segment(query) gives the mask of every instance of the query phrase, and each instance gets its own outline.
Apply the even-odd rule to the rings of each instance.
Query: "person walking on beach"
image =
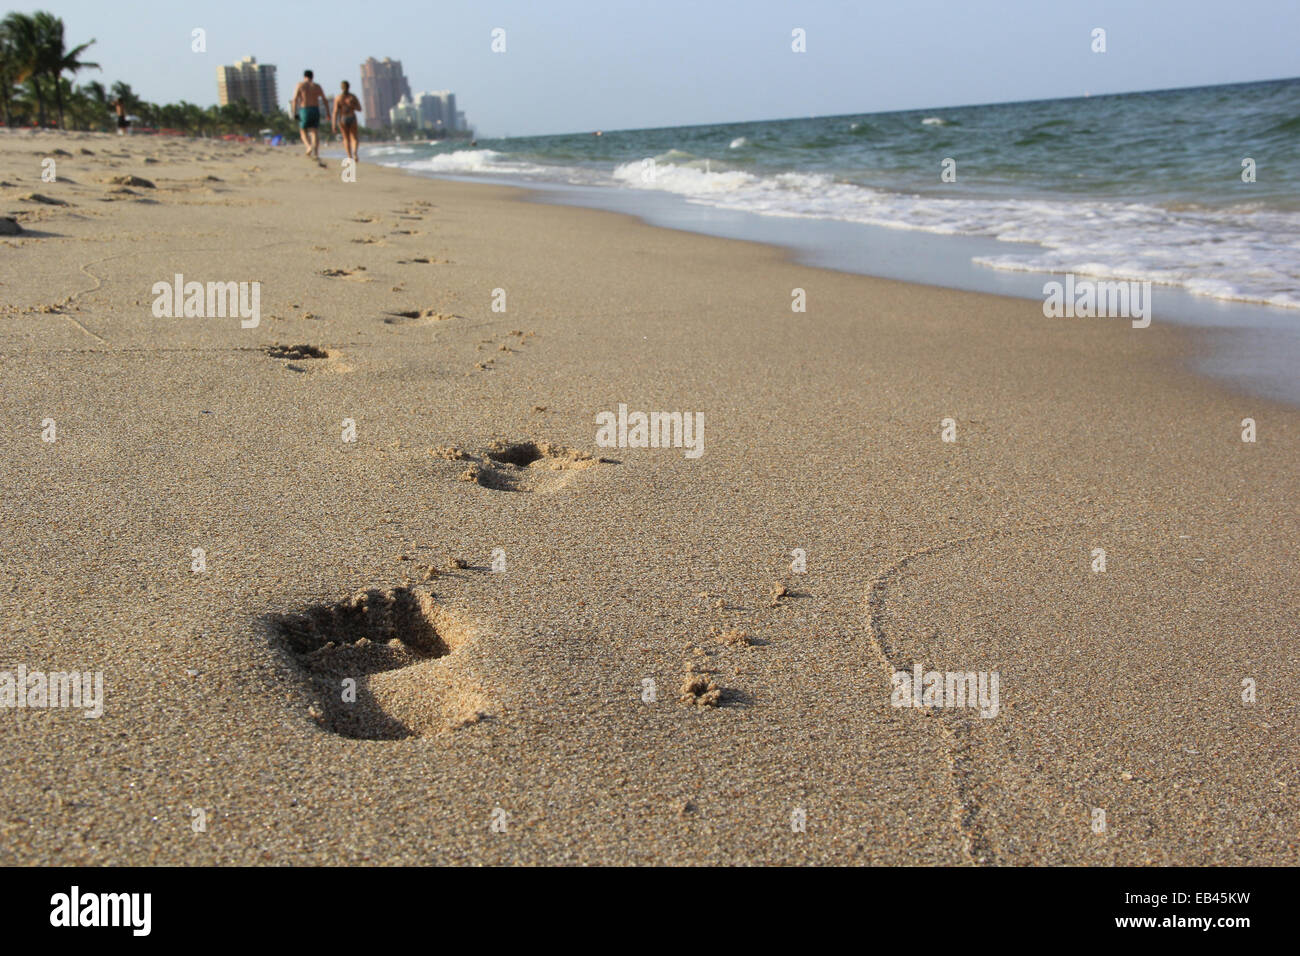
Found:
[[[341,92],[334,101],[334,111],[333,128],[336,133],[341,133],[348,157],[356,162],[358,158],[358,122],[356,114],[362,111],[362,107],[357,97],[350,92],[350,83],[344,79],[341,83]]]
[[[129,127],[129,121],[126,114],[126,108],[122,99],[118,98],[111,103],[115,110],[117,117],[117,123],[118,135],[124,135],[127,131]]]
[[[306,155],[314,159],[321,165],[318,154],[319,142],[320,106],[324,105],[328,119],[329,106],[327,98],[320,86],[314,82],[313,73],[310,69],[304,71],[304,76],[295,89],[292,105],[296,112]]]

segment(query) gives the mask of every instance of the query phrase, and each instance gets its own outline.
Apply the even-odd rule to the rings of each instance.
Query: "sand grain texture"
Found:
[[[1297,411],[1225,390],[1182,370],[1202,340],[1158,321],[1146,331],[1103,320],[1044,320],[1039,304],[832,273],[795,264],[771,248],[657,229],[608,213],[524,202],[512,189],[430,181],[364,165],[354,185],[285,151],[218,143],[17,134],[0,136],[0,209],[24,230],[0,242],[0,479],[4,488],[4,661],[45,669],[102,669],[108,698],[98,721],[67,711],[3,711],[0,864],[597,863],[1300,864],[1296,733]],[[937,670],[999,670],[1000,716],[891,708],[890,672],[917,662]],[[293,651],[274,620],[348,605],[360,589],[401,606],[415,592],[438,641],[374,622]],[[706,413],[705,454],[595,447],[595,413],[628,407]],[[150,287],[179,273],[200,281],[261,281],[261,326],[248,330],[232,318],[154,318]],[[684,659],[723,693],[709,707],[679,704]],[[355,671],[371,719],[348,723],[333,682]],[[58,147],[69,182],[40,183],[40,157]],[[808,290],[809,312],[790,313],[793,287]],[[1239,441],[1244,417],[1258,422],[1258,443]],[[1092,808],[1107,809],[1107,833],[1090,831]],[[939,440],[941,419],[957,420],[957,443]],[[807,552],[807,574],[789,573],[794,548]],[[491,311],[495,288],[508,290],[508,313]],[[1258,701],[1242,704],[1243,679],[1258,681]],[[207,832],[192,832],[192,809],[207,809]],[[1089,569],[1097,547],[1107,550],[1106,574]],[[204,549],[207,571],[191,573],[192,549]],[[806,811],[807,833],[791,832],[793,810]],[[40,439],[45,418],[57,421],[57,442]],[[458,482],[469,466],[495,477]]]

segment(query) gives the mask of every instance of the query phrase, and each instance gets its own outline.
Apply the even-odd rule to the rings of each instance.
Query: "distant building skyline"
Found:
[[[368,117],[370,121],[364,125],[373,125],[377,128],[387,128],[392,125],[391,110],[404,99],[412,100],[411,89],[402,69],[401,61],[385,57],[382,61],[369,56],[360,66],[363,97],[363,123]]]
[[[246,56],[231,66],[224,65],[217,67],[218,103],[223,106],[242,101],[258,112],[266,114],[279,112],[282,108],[278,98],[276,66],[271,64],[258,64],[254,56]]]
[[[416,99],[420,115],[420,127],[428,129],[443,129],[449,132],[453,132],[460,128],[457,122],[456,94],[448,90],[424,91]]]
[[[464,113],[456,108],[456,94],[449,90],[425,91],[412,98],[404,96],[389,110],[387,127],[391,129],[399,126],[434,133],[451,134],[470,131]]]

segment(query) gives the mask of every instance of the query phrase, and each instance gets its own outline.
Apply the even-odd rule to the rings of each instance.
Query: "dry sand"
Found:
[[[1183,370],[1202,341],[1161,321],[1142,331],[1116,319],[1045,320],[1037,303],[845,275],[792,264],[778,249],[652,228],[616,214],[530,203],[513,189],[430,181],[364,165],[355,184],[286,150],[144,137],[0,135],[0,216],[15,215],[25,233],[0,240],[0,436],[4,641],[0,662],[35,670],[103,670],[106,702],[99,720],[68,710],[0,710],[5,783],[0,800],[0,864],[469,863],[1300,864],[1296,479],[1300,412],[1226,390]],[[1001,713],[892,708],[890,671],[924,669],[999,672]],[[596,446],[594,415],[617,407],[705,413],[705,453]],[[195,281],[260,281],[262,321],[254,330],[231,318],[154,318],[152,285],[179,273]],[[58,183],[41,183],[41,161],[57,150]],[[808,312],[791,312],[791,289],[806,289]],[[346,674],[357,679],[356,704],[340,700]],[[791,574],[792,550],[806,551],[807,573]],[[1240,441],[1245,417],[1257,421],[1258,442]],[[957,442],[940,441],[943,418],[956,420]],[[1106,573],[1091,571],[1093,548],[1106,549]],[[1257,702],[1242,703],[1244,679],[1257,681]]]

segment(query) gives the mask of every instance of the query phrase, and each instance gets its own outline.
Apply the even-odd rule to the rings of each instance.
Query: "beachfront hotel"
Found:
[[[394,127],[406,125],[418,127],[420,114],[417,108],[408,97],[403,96],[399,102],[389,110],[388,125]]]
[[[401,62],[385,58],[381,61],[371,57],[360,65],[364,112],[376,124],[383,127],[390,126],[390,111],[405,98],[409,101],[412,97],[410,86],[403,72]]]
[[[276,75],[276,65],[258,64],[254,56],[246,56],[235,64],[219,66],[217,70],[218,101],[223,106],[242,101],[261,113],[273,113],[279,109]]]

